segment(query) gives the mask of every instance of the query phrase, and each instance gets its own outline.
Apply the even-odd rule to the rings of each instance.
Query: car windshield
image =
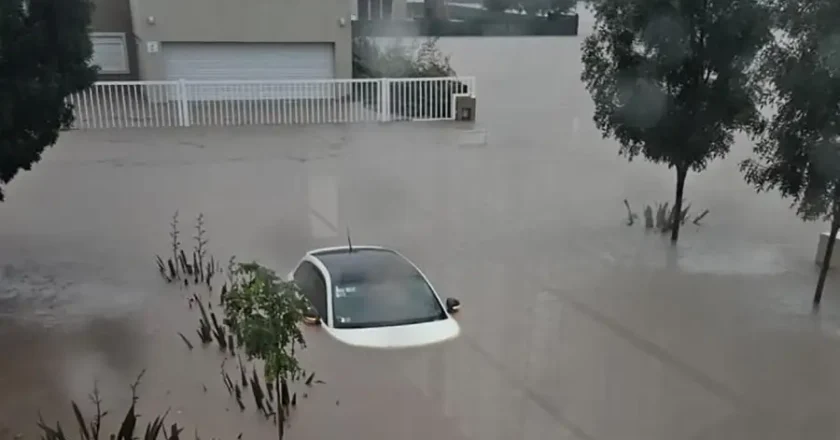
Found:
[[[333,304],[334,328],[360,328],[405,325],[445,319],[446,315],[430,286],[420,274],[413,275],[372,280],[368,279],[360,279],[356,282],[343,280],[341,284],[333,286]]]

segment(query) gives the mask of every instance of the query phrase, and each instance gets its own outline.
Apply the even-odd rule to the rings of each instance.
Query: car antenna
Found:
[[[352,253],[353,251],[352,243],[351,239],[349,226],[347,226],[347,233],[348,249],[348,253]]]

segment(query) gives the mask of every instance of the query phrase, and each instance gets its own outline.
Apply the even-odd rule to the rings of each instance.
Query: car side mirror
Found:
[[[447,312],[451,314],[457,313],[460,309],[461,308],[461,304],[459,300],[454,298],[447,298],[445,303],[446,305]]]
[[[307,325],[314,326],[320,325],[321,321],[320,317],[318,313],[314,308],[310,307],[304,314],[303,318],[303,322]]]

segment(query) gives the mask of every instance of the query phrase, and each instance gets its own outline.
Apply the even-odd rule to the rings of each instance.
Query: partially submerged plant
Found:
[[[173,262],[177,262],[179,258],[180,245],[181,245],[179,238],[180,234],[179,227],[179,219],[178,221],[179,212],[176,210],[172,217],[170,235],[171,243],[172,259],[170,263],[170,269],[173,265]],[[175,268],[172,274],[172,279],[180,278],[180,274],[177,268],[177,263],[174,263]]]
[[[193,297],[193,302],[197,304],[201,315],[199,319],[199,326],[197,333],[203,344],[209,344],[213,339],[213,332],[207,312],[200,298],[196,293]]]
[[[237,344],[242,348],[249,359],[261,359],[264,363],[264,376],[274,387],[274,391],[280,399],[280,405],[275,413],[275,421],[278,427],[278,438],[282,440],[284,433],[285,417],[290,403],[288,382],[301,379],[305,373],[296,356],[296,350],[305,347],[305,341],[300,327],[308,306],[294,283],[282,280],[271,270],[256,263],[236,263],[231,259],[230,285],[222,302],[225,313],[225,323],[236,337]],[[237,402],[241,402],[241,392],[238,385],[234,385]],[[247,386],[244,367],[240,364],[243,385]]]
[[[690,202],[678,212],[674,207],[669,207],[669,202],[656,204],[656,213],[654,218],[654,208],[650,205],[646,205],[643,213],[645,221],[645,228],[649,230],[655,228],[664,233],[670,232],[677,223],[683,225],[690,220],[695,226],[701,226],[701,222],[709,213],[708,208],[697,215],[692,220],[689,215],[691,207]],[[631,210],[629,202],[625,199],[624,202],[627,213],[627,226],[633,226],[638,215]]]
[[[177,210],[172,217],[169,234],[170,240],[171,257],[165,261],[159,255],[155,255],[155,262],[162,277],[168,284],[178,280],[183,280],[183,285],[188,286],[191,279],[194,285],[201,283],[207,284],[208,290],[212,291],[212,277],[219,269],[214,258],[208,255],[207,245],[209,241],[206,236],[206,230],[204,224],[204,214],[199,214],[196,220],[196,234],[193,238],[195,242],[192,254],[190,259],[181,247],[179,223],[179,213]]]
[[[246,408],[242,390],[250,387],[258,410],[267,418],[273,417],[278,427],[278,435],[282,440],[287,415],[297,402],[297,394],[290,392],[289,383],[306,378],[305,385],[312,386],[314,373],[306,377],[295,356],[296,351],[306,346],[299,326],[308,307],[295,284],[281,280],[270,270],[255,263],[239,264],[232,256],[228,262],[226,283],[222,285],[219,303],[225,314],[220,321],[213,310],[213,304],[197,293],[191,293],[188,303],[191,309],[195,304],[199,311],[199,325],[196,332],[202,345],[206,346],[215,340],[222,352],[238,358],[239,380],[234,382],[225,370],[225,361],[221,367],[222,382],[242,412]],[[178,226],[178,213],[172,216],[170,238],[173,257],[164,262],[160,256],[156,256],[156,263],[163,278],[169,283],[182,279],[185,287],[191,279],[196,287],[202,282],[206,284],[212,293],[211,279],[216,272],[222,272],[211,255],[208,260],[206,229],[204,215],[200,214],[196,221],[192,259],[188,259],[180,244]],[[265,391],[254,367],[250,380],[247,374],[247,365],[238,353],[239,348],[243,350],[248,361],[258,359],[264,362],[263,370]],[[177,333],[190,351],[195,347],[183,333]],[[278,399],[276,411],[273,406],[275,393]]]
[[[625,200],[624,198],[624,202],[627,212],[627,217],[628,215],[627,224],[628,226],[632,226],[635,222],[635,221],[638,217],[638,215],[632,211],[629,203],[626,198]]]
[[[645,224],[645,228],[647,229],[651,229],[655,226],[654,225],[653,211],[650,205],[647,205],[644,210]]]
[[[183,430],[174,422],[167,431],[165,421],[169,411],[159,415],[146,425],[142,437],[136,435],[137,424],[136,404],[138,400],[137,389],[146,370],[143,370],[130,387],[132,395],[132,403],[127,411],[117,432],[109,434],[107,438],[114,440],[158,440],[162,436],[163,440],[180,440],[180,435]],[[101,397],[97,385],[89,397],[95,408],[94,418],[87,420],[82,411],[75,401],[70,402],[77,422],[80,440],[100,440],[101,434],[102,421],[108,414],[108,410],[103,410]],[[69,438],[58,422],[54,427],[48,426],[39,414],[38,426],[41,431],[41,440],[68,440]]]
[[[204,263],[207,257],[207,245],[209,241],[206,237],[206,230],[204,226],[204,217],[203,213],[200,213],[197,218],[195,227],[196,231],[196,235],[194,237],[195,242],[193,256],[194,264],[197,270],[196,275],[196,284],[201,280],[206,280],[208,287],[210,284],[210,279],[213,273],[213,268],[211,263],[206,269]]]

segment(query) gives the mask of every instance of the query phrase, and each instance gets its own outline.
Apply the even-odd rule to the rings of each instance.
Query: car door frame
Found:
[[[301,259],[287,277],[289,280],[294,282],[294,275],[304,262],[312,264],[321,276],[324,282],[326,301],[326,316],[321,316],[322,323],[329,327],[333,327],[333,314],[331,296],[331,278],[326,268],[319,259],[310,255],[307,255]]]

